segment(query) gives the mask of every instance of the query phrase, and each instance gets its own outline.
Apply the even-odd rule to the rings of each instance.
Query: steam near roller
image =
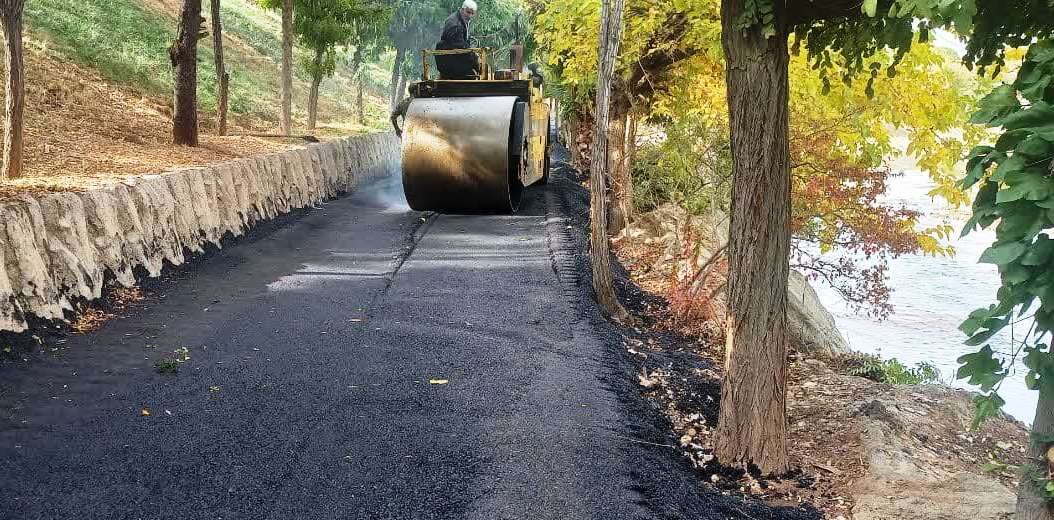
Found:
[[[402,138],[402,170],[403,188],[409,205],[413,210],[446,213],[509,213],[517,211],[523,187],[547,182],[549,170],[549,127],[550,109],[543,97],[541,76],[533,69],[524,71],[522,46],[513,45],[510,54],[511,68],[492,70],[487,59],[489,49],[421,50],[423,78],[409,86],[410,97],[402,101],[392,114],[393,125]],[[475,56],[480,66],[472,75],[451,74],[450,61]],[[430,58],[435,59],[440,71],[440,79],[430,79]],[[403,129],[398,124],[398,117],[403,117]]]

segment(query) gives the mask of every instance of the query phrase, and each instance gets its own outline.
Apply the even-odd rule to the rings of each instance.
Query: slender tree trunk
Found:
[[[619,124],[613,122],[611,139],[618,139],[619,149],[617,154],[612,154],[613,170],[613,191],[611,213],[609,217],[610,233],[616,234],[629,225],[633,217],[633,202],[632,163],[635,150],[636,124],[631,109],[624,112],[616,111],[611,115],[618,118]]]
[[[357,115],[360,125],[365,125],[366,123],[364,111],[364,79],[360,76],[357,82],[357,92],[356,101]]]
[[[215,66],[218,82],[217,86],[218,112],[218,132],[221,137],[227,134],[227,121],[229,86],[229,75],[226,70],[224,62],[223,36],[221,20],[221,0],[211,0],[212,33],[215,61]]]
[[[396,105],[401,101],[405,94],[407,81],[408,79],[405,74],[401,73],[399,77],[399,81],[397,86],[395,99]]]
[[[170,58],[175,71],[175,103],[173,117],[173,142],[178,145],[198,146],[197,93],[197,45],[202,22],[201,13],[201,0],[183,0],[181,15],[177,31],[177,39],[169,49]]]
[[[590,242],[593,284],[596,299],[604,312],[614,319],[622,320],[631,318],[615,296],[610,259],[610,247],[607,229],[606,182],[608,171],[608,121],[611,87],[614,65],[618,52],[622,28],[623,0],[602,0],[598,72],[596,100],[596,117],[591,162],[591,235]]]
[[[21,177],[23,172],[24,126],[25,82],[24,75],[22,29],[24,0],[0,0],[0,20],[3,32],[7,74],[5,88],[5,117],[2,178],[13,179]]]
[[[785,15],[780,3],[776,3],[776,34],[766,39],[759,27],[737,28],[745,0],[722,0],[722,41],[726,59],[727,102],[729,107],[733,183],[729,250],[729,311],[726,326],[726,356],[715,455],[725,464],[754,464],[767,474],[788,472],[786,401],[786,316],[790,231],[790,185],[788,129],[788,54]]]
[[[280,129],[282,134],[288,135],[292,133],[292,102],[293,30],[293,13],[294,5],[293,0],[283,0],[282,7],[282,62],[280,96],[281,100]]]
[[[400,47],[396,49],[396,54],[393,66],[391,82],[390,86],[391,90],[390,97],[390,110],[393,110],[400,100],[398,96],[400,92],[399,85],[402,81],[402,70],[406,50]]]
[[[623,206],[621,210],[624,220],[623,226],[626,226],[634,219],[635,213],[633,202],[633,165],[636,155],[637,148],[636,143],[638,121],[635,113],[631,111],[627,116],[626,129],[626,139],[624,155],[624,161],[621,172],[622,178],[621,183],[625,191],[622,201]]]
[[[321,82],[323,78],[320,70],[322,62],[324,58],[324,52],[321,50],[317,50],[313,62],[312,81],[309,94],[308,103],[308,131],[313,132],[316,127],[319,92]]]
[[[1023,478],[1019,488],[1015,520],[1054,520],[1054,508],[1051,503],[1041,495],[1036,483],[1027,478]],[[1048,438],[1054,438],[1054,393],[1048,385],[1041,386],[1036,415],[1033,425],[1033,435]],[[1049,475],[1054,469],[1054,452],[1054,443],[1031,442],[1026,472],[1038,475]]]
[[[621,230],[622,218],[618,208],[622,194],[623,188],[620,184],[621,168],[624,163],[626,123],[626,117],[617,107],[610,111],[607,128],[608,154],[609,163],[607,172],[609,185],[607,214],[608,218],[608,233],[613,236]]]

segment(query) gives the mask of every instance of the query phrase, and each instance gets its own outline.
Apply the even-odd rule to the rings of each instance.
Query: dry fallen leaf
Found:
[[[650,388],[656,385],[659,382],[643,372],[640,374],[638,374],[639,384],[645,388]]]
[[[443,385],[448,384],[449,381],[446,379],[431,379],[430,378],[429,383],[433,385]]]

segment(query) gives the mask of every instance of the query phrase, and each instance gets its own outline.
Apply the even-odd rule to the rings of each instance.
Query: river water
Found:
[[[939,368],[944,381],[959,387],[969,388],[965,381],[953,380],[958,365],[956,359],[963,354],[973,352],[977,348],[963,345],[964,335],[957,327],[973,309],[993,304],[1000,281],[995,265],[976,263],[981,254],[994,240],[994,232],[989,228],[952,241],[957,253],[949,257],[907,255],[891,261],[888,272],[894,315],[881,322],[852,312],[830,287],[819,281],[813,282],[821,300],[834,315],[838,325],[853,350],[880,355],[884,358],[896,358],[910,366],[928,360]],[[885,202],[909,207],[924,213],[920,224],[925,227],[940,223],[950,223],[956,228],[956,237],[969,216],[969,208],[954,209],[942,200],[930,198],[927,194],[933,185],[926,173],[907,169],[902,175],[889,180]],[[1006,401],[1005,411],[1028,424],[1034,418],[1037,395],[1024,386],[1025,370],[1018,361],[1011,376],[1003,384],[1000,394]],[[1007,352],[1011,343],[1011,333],[996,335],[990,343],[996,351]],[[1021,322],[1013,330],[1018,341],[1031,323]]]

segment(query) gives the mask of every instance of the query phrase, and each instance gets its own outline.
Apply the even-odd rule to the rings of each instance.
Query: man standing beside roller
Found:
[[[469,41],[469,23],[476,14],[478,6],[474,0],[465,0],[461,7],[447,18],[443,26],[440,39],[435,48],[441,50],[467,49],[472,47]],[[436,55],[436,65],[439,70],[441,79],[473,79],[479,77],[480,69],[478,58],[475,53],[463,53],[465,54]]]

